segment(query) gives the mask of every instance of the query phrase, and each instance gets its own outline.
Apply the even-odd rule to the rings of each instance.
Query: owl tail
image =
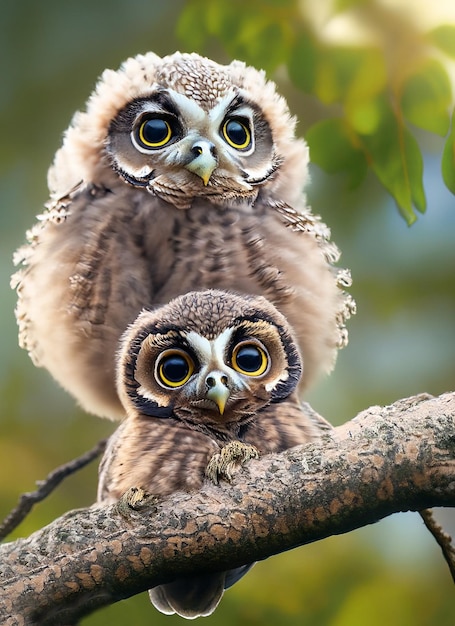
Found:
[[[164,585],[159,586],[149,590],[150,599],[155,608],[167,615],[176,614],[187,619],[209,616],[214,612],[220,601],[225,590],[236,582],[250,569],[252,565],[247,565],[225,572],[202,575],[180,579]]]

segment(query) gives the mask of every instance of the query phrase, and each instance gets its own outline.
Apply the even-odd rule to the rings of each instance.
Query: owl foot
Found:
[[[117,511],[124,517],[129,517],[132,511],[139,511],[150,505],[158,500],[158,497],[146,493],[141,487],[130,487],[121,497],[117,503]]]
[[[259,452],[254,446],[237,441],[232,441],[222,448],[219,453],[214,454],[210,460],[205,471],[206,476],[215,484],[219,484],[220,479],[224,479],[230,482],[232,478],[232,474],[237,468],[245,463],[250,459],[259,457]]]

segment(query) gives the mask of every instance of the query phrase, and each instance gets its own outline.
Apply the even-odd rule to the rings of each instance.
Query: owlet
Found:
[[[21,347],[28,349],[35,364],[43,366],[90,412],[112,418],[121,417],[123,410],[115,388],[114,362],[118,341],[126,326],[135,319],[143,307],[152,308],[190,290],[212,288],[233,289],[238,292],[264,295],[284,314],[295,329],[297,341],[305,362],[302,389],[320,372],[331,370],[337,349],[346,343],[345,319],[353,312],[353,300],[342,291],[350,282],[349,273],[332,268],[339,255],[326,226],[306,206],[302,190],[307,180],[308,150],[304,141],[295,137],[295,122],[272,82],[266,80],[264,73],[237,61],[224,66],[197,55],[178,53],[163,58],[151,53],[128,59],[117,71],[105,70],[84,110],[75,114],[49,172],[50,202],[28,235],[28,243],[16,252],[15,262],[21,266],[12,279],[18,293],[17,315]]]
[[[124,334],[118,356],[117,377],[118,393],[127,415],[110,440],[101,464],[98,497],[100,502],[116,502],[130,487],[138,487],[155,496],[165,496],[179,490],[199,490],[205,477],[216,482],[221,478],[229,478],[236,466],[260,454],[279,451],[317,439],[328,424],[307,405],[300,405],[296,393],[296,387],[306,366],[287,320],[264,297],[236,295],[230,292],[211,290],[188,293],[153,311],[143,311]],[[251,564],[233,570],[178,579],[150,590],[150,597],[156,608],[168,615],[174,613],[189,618],[212,614],[225,591],[249,570]]]

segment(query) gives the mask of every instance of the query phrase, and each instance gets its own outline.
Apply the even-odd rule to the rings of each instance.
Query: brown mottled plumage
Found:
[[[28,235],[28,244],[17,252],[15,262],[22,265],[11,281],[18,291],[17,315],[21,345],[29,351],[35,363],[45,367],[88,411],[113,418],[122,417],[122,407],[115,390],[113,364],[119,336],[144,307],[158,306],[189,290],[215,287],[266,296],[285,314],[294,328],[306,364],[302,389],[321,371],[330,371],[338,348],[346,343],[345,319],[353,312],[353,301],[342,291],[349,283],[349,273],[332,269],[339,255],[326,226],[306,206],[302,189],[307,180],[308,149],[304,141],[295,138],[295,120],[290,116],[286,103],[263,73],[236,61],[224,67],[195,54],[175,54],[162,58],[150,53],[127,60],[117,72],[106,70],[88,101],[86,112],[76,113],[49,173],[50,203]]]
[[[140,487],[150,494],[164,496],[179,490],[194,490],[200,488],[205,476],[215,481],[228,477],[234,466],[260,454],[280,451],[315,439],[328,424],[307,406],[298,403],[295,391],[304,366],[287,320],[262,296],[245,296],[216,290],[189,293],[154,311],[143,311],[124,334],[118,358],[117,379],[118,392],[126,412],[126,418],[111,438],[101,464],[98,496],[99,502],[114,502],[131,487]],[[153,604],[162,612],[190,618],[213,613],[224,591],[248,571],[249,564],[231,571],[182,579],[151,589],[150,596]]]

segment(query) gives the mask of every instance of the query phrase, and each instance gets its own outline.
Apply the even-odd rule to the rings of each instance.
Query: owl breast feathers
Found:
[[[15,262],[22,265],[12,279],[18,293],[17,315],[21,345],[29,351],[35,364],[43,366],[90,412],[119,419],[124,412],[115,387],[114,362],[118,341],[123,331],[144,307],[152,309],[187,291],[210,288],[233,289],[241,293],[262,294],[277,306],[295,328],[298,345],[305,361],[301,390],[308,386],[318,373],[332,369],[337,349],[346,343],[345,321],[355,309],[352,299],[343,292],[350,282],[349,273],[332,268],[339,255],[326,226],[306,206],[302,189],[307,179],[308,150],[304,141],[295,137],[295,123],[284,100],[263,73],[236,61],[225,67],[195,54],[175,54],[162,58],[150,53],[127,60],[118,71],[105,70],[85,109],[75,115],[49,173],[50,201],[37,223],[28,233],[28,243],[17,252]]]
[[[210,290],[188,293],[153,311],[143,311],[124,334],[118,356],[117,383],[119,395],[127,416],[110,440],[100,467],[98,498],[100,502],[114,502],[132,487],[139,487],[150,494],[164,496],[180,490],[200,489],[205,477],[215,481],[229,477],[236,466],[259,454],[279,451],[316,439],[328,424],[307,406],[299,404],[295,391],[305,365],[287,320],[262,296],[245,296],[223,291]],[[191,618],[212,613],[218,604],[224,591],[248,571],[250,564],[233,570],[180,579],[150,590],[152,603],[162,612]]]

